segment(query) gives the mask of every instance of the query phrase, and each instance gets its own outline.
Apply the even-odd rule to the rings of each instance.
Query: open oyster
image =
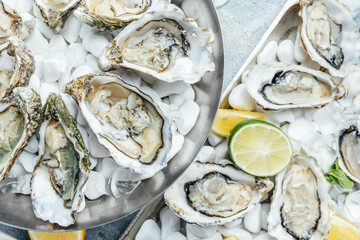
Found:
[[[324,176],[322,171],[318,166],[315,159],[311,157],[303,155],[295,155],[292,161],[287,168],[276,177],[276,187],[272,198],[271,209],[268,216],[268,230],[270,235],[278,239],[289,240],[297,240],[301,239],[318,240],[326,239],[331,223],[332,209],[328,193],[329,185]]]
[[[0,157],[0,181],[4,179],[16,160],[26,146],[29,140],[35,132],[41,120],[41,100],[39,95],[32,89],[19,87],[19,88],[14,89],[14,93],[11,96],[0,103]]]
[[[10,36],[17,36],[24,39],[28,36],[35,26],[34,19],[31,15],[25,13],[21,16],[13,9],[4,2],[0,0],[0,23],[1,21],[0,28],[0,45],[6,42]]]
[[[45,119],[40,129],[40,137],[39,158],[32,177],[31,186],[32,191],[31,195],[33,208],[35,214],[38,218],[55,223],[65,227],[74,223],[78,214],[85,206],[85,199],[84,194],[85,186],[89,173],[90,162],[88,156],[88,151],[85,146],[81,135],[73,119],[60,96],[52,92],[48,98],[45,108],[44,117]]]
[[[67,84],[65,88],[65,92],[71,95],[77,101],[84,117],[96,135],[100,143],[106,147],[116,162],[121,166],[126,168],[130,168],[138,172],[151,176],[162,168],[166,166],[166,157],[171,147],[171,141],[170,120],[165,116],[152,98],[135,87],[130,85],[122,80],[119,76],[110,74],[95,74],[78,78]]]
[[[166,191],[164,196],[166,204],[170,207],[173,212],[188,222],[197,224],[201,226],[205,226],[221,224],[226,224],[244,216],[244,214],[251,210],[254,206],[262,200],[263,196],[273,188],[273,184],[269,179],[255,178],[237,169],[232,165],[225,166],[211,163],[207,163],[194,162],[190,166],[180,178]]]
[[[83,0],[35,0],[35,2],[37,6],[40,10],[46,24],[51,28],[57,32],[61,32],[60,31],[64,25],[67,19],[75,8],[77,8],[82,1]]]
[[[15,36],[11,36],[8,40],[8,42],[2,45],[3,49],[0,49],[0,53],[5,50],[6,50],[8,54],[15,59],[15,69],[0,69],[0,101],[10,94],[15,87],[20,87],[27,86],[29,82],[30,78],[35,70],[35,61],[33,56],[29,49],[25,45],[22,40]]]
[[[299,29],[303,45],[313,61],[317,62],[322,66],[328,69],[331,75],[338,77],[343,77],[352,72],[360,66],[360,49],[359,51],[360,37],[359,30],[356,23],[352,17],[350,8],[345,7],[338,0],[300,0],[302,22]],[[354,0],[353,4],[356,4]]]
[[[95,28],[102,31],[113,31],[120,28],[124,27],[134,20],[137,20],[142,17],[144,13],[148,12],[157,11],[164,8],[169,4],[170,0],[110,0],[106,1],[100,0],[85,0],[74,13],[77,18]]]
[[[337,85],[329,75],[322,72],[313,70],[299,65],[290,65],[286,63],[276,63],[271,63],[260,65],[256,65],[250,69],[248,73],[244,78],[249,93],[256,101],[260,105],[265,109],[274,110],[281,110],[293,108],[316,107],[321,107],[331,102],[344,96],[346,92],[343,85]]]
[[[342,130],[339,135],[339,150],[340,156],[339,161],[339,165],[344,172],[353,180],[358,183],[360,183],[360,134],[358,128],[353,125],[346,129]]]
[[[99,66],[104,72],[113,69],[129,69],[145,73],[163,81],[172,82],[180,80],[190,83],[194,83],[200,80],[203,75],[207,72],[214,71],[215,67],[212,56],[212,50],[213,34],[211,30],[207,28],[200,28],[193,19],[186,18],[182,11],[175,7],[165,11],[155,12],[144,14],[142,18],[129,24],[104,50],[99,60]]]

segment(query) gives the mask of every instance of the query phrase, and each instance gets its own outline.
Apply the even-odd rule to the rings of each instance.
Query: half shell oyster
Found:
[[[142,18],[129,24],[104,50],[99,60],[99,66],[104,71],[108,71],[112,69],[126,69],[133,70],[148,74],[156,78],[164,81],[171,82],[182,80],[189,83],[194,83],[200,80],[203,75],[207,72],[214,71],[215,67],[212,56],[212,44],[214,36],[210,28],[200,28],[193,19],[186,18],[181,10],[173,6],[172,9],[144,14]]]
[[[315,159],[311,157],[303,155],[295,155],[292,161],[288,167],[276,177],[276,187],[272,198],[271,209],[268,216],[268,230],[270,235],[278,239],[289,240],[297,239],[318,240],[326,239],[331,223],[332,209],[328,193],[329,185],[324,176],[322,171],[318,166]]]
[[[339,165],[344,172],[355,182],[360,183],[360,134],[358,129],[354,124],[347,129],[342,130],[339,135],[339,150],[340,156],[339,161]]]
[[[350,73],[355,71],[360,65],[360,51],[359,47],[360,41],[360,36],[358,27],[351,14],[351,10],[336,0],[300,0],[302,22],[299,28],[303,46],[308,53],[312,60],[317,62],[322,66],[328,69],[331,75],[338,77],[344,77]]]
[[[51,28],[57,32],[60,32],[66,21],[74,9],[76,9],[82,1],[83,0],[35,0],[35,3],[40,10],[46,24]]]
[[[120,166],[133,169],[137,172],[143,173],[151,176],[162,168],[166,166],[166,157],[171,147],[171,122],[163,113],[153,99],[137,88],[123,81],[119,76],[110,74],[95,74],[78,78],[67,84],[65,88],[65,92],[71,95],[78,103],[84,117],[96,135],[100,143],[107,148],[114,159]]]
[[[14,89],[14,93],[11,96],[0,103],[0,171],[0,181],[4,179],[14,163],[16,159],[22,152],[35,132],[41,120],[42,108],[40,96],[32,89],[19,87],[19,88]]]
[[[39,158],[35,167],[31,183],[31,187],[32,191],[31,195],[33,208],[35,214],[38,218],[55,223],[65,227],[74,223],[78,214],[85,206],[85,198],[84,196],[85,186],[90,170],[90,163],[88,155],[88,151],[85,146],[81,135],[73,119],[60,96],[51,92],[47,101],[44,114],[45,120],[40,129],[40,139]]]
[[[248,92],[256,101],[260,105],[267,110],[281,110],[294,108],[315,107],[321,107],[331,102],[344,96],[346,91],[343,85],[339,85],[334,82],[331,76],[322,72],[303,67],[299,65],[291,65],[284,63],[273,63],[260,65],[256,65],[250,69],[244,79]]]
[[[131,22],[139,19],[147,12],[158,11],[164,8],[169,4],[170,0],[110,0],[106,1],[100,0],[85,0],[74,13],[77,18],[95,28],[101,31],[113,31],[120,28],[127,26]]]
[[[164,196],[166,204],[170,207],[173,212],[188,222],[197,224],[201,226],[224,224],[231,222],[242,217],[258,203],[262,200],[263,196],[273,188],[273,184],[269,179],[255,178],[237,169],[232,165],[225,166],[211,163],[207,163],[193,162],[190,166],[180,178],[166,191]]]
[[[8,54],[15,59],[15,69],[0,69],[0,101],[10,94],[15,87],[20,87],[27,86],[31,77],[35,70],[35,61],[31,51],[27,48],[22,40],[15,36],[11,36],[6,43],[1,46],[0,52],[6,50]]]

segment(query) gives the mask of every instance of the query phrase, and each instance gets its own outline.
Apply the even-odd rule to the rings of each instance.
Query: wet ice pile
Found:
[[[72,15],[68,18],[63,29],[57,34],[45,25],[39,9],[29,0],[3,0],[20,13],[28,13],[35,17],[34,24],[34,29],[24,42],[31,51],[36,61],[36,72],[32,75],[29,86],[39,93],[44,104],[50,92],[61,92],[65,84],[77,77],[87,74],[100,72],[97,61],[103,49],[119,32],[107,33],[99,32],[88,25],[81,22]],[[111,157],[107,149],[101,145],[83,117],[75,101],[68,95],[62,94],[63,99],[71,114],[77,122],[86,146],[89,150],[92,165],[85,195],[88,199],[95,199],[105,194],[117,197],[129,193],[135,189],[146,176],[119,167]],[[111,72],[117,74],[126,81],[139,88],[157,101],[161,109],[168,113],[174,122],[173,128],[173,146],[166,160],[170,161],[181,148],[184,141],[184,135],[188,134],[197,121],[200,111],[199,107],[195,101],[195,92],[191,85],[183,82],[168,83],[145,77],[132,72],[118,71]],[[30,141],[24,152],[18,158],[5,180],[1,182],[0,188],[2,192],[30,194],[30,187],[29,180],[34,169],[38,148],[38,137],[34,136]],[[3,52],[0,56],[1,67],[12,68],[12,60]]]

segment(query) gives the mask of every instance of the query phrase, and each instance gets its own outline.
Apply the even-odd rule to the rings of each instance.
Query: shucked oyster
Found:
[[[72,12],[72,11],[78,7],[82,0],[35,0],[35,2],[37,6],[40,10],[46,24],[51,28],[57,32],[60,32],[66,21]]]
[[[322,171],[318,166],[314,158],[303,155],[295,155],[292,161],[288,167],[276,177],[276,187],[274,192],[270,211],[268,217],[268,230],[270,235],[278,239],[287,240],[297,240],[301,239],[312,240],[321,240],[326,239],[331,223],[332,210],[330,200],[328,193],[329,185],[324,176]]]
[[[166,204],[170,207],[173,212],[188,222],[197,224],[201,226],[206,226],[220,224],[226,224],[244,216],[244,214],[251,210],[256,204],[260,202],[264,195],[272,189],[273,184],[270,180],[252,177],[230,165],[225,166],[209,163],[194,162],[190,166],[180,178],[166,191],[164,196]]]
[[[0,45],[6,42],[10,36],[17,36],[25,39],[33,29],[35,24],[34,23],[34,19],[30,14],[25,13],[21,16],[14,10],[9,6],[1,0],[0,1]]]
[[[126,168],[130,168],[138,172],[151,176],[162,168],[166,166],[166,156],[171,147],[171,140],[170,121],[162,112],[152,98],[147,95],[136,88],[124,82],[121,78],[116,75],[106,74],[95,74],[78,78],[67,84],[65,88],[65,92],[73,96],[79,105],[83,115],[89,125],[96,135],[100,143],[106,147],[116,162],[121,166]]]
[[[84,191],[89,172],[90,162],[88,156],[88,152],[85,146],[81,135],[73,119],[60,96],[51,92],[47,101],[44,114],[45,120],[40,129],[39,159],[33,173],[31,184],[32,193],[31,194],[33,209],[35,214],[38,218],[58,224],[65,227],[74,223],[78,214],[85,206],[85,202]]]
[[[19,87],[19,88],[14,89],[14,93],[11,96],[0,103],[0,181],[4,179],[16,160],[26,146],[29,140],[35,132],[41,120],[41,113],[42,113],[40,96],[32,89]]]
[[[145,73],[163,81],[172,82],[180,80],[190,83],[194,83],[200,80],[204,73],[214,71],[215,68],[212,56],[212,50],[213,34],[211,30],[207,28],[200,28],[193,19],[186,18],[182,11],[172,5],[172,9],[144,14],[142,18],[129,24],[104,50],[99,60],[99,66],[104,72],[113,69],[129,69]]]
[[[350,9],[345,7],[338,0],[300,0],[302,22],[300,26],[300,33],[303,45],[305,49],[313,60],[317,62],[322,66],[328,69],[331,75],[338,77],[343,77],[357,69],[360,65],[360,36],[358,27],[352,17]]]
[[[340,156],[339,161],[339,165],[341,168],[350,178],[360,184],[360,134],[358,128],[353,125],[346,129],[342,130],[339,135],[339,140],[338,144]]]
[[[74,13],[77,18],[93,27],[98,29],[102,31],[113,31],[120,28],[124,27],[134,20],[137,20],[142,17],[144,13],[148,12],[157,11],[164,8],[169,4],[169,0],[110,0],[106,1],[100,0],[85,0]]]
[[[276,62],[260,65],[256,65],[250,69],[244,79],[249,93],[256,101],[260,105],[265,109],[274,110],[280,110],[293,108],[316,107],[321,107],[331,102],[344,96],[346,92],[344,86],[335,84],[331,77],[327,74],[297,65],[291,65],[284,63],[274,63]]]
[[[22,40],[15,36],[11,36],[8,40],[8,42],[2,45],[3,49],[0,49],[0,52],[6,50],[8,54],[15,59],[15,69],[0,69],[0,101],[10,94],[15,87],[27,86],[31,76],[35,70],[35,61],[33,56],[29,49],[28,50]]]

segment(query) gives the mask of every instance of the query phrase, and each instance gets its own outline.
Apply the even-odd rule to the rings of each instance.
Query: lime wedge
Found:
[[[246,120],[239,123],[231,132],[228,142],[229,153],[232,159],[237,166],[249,174],[256,176],[272,176],[277,174],[283,170],[290,162],[292,157],[293,151],[292,145],[289,139],[283,131],[277,127],[267,122],[259,120]]]

